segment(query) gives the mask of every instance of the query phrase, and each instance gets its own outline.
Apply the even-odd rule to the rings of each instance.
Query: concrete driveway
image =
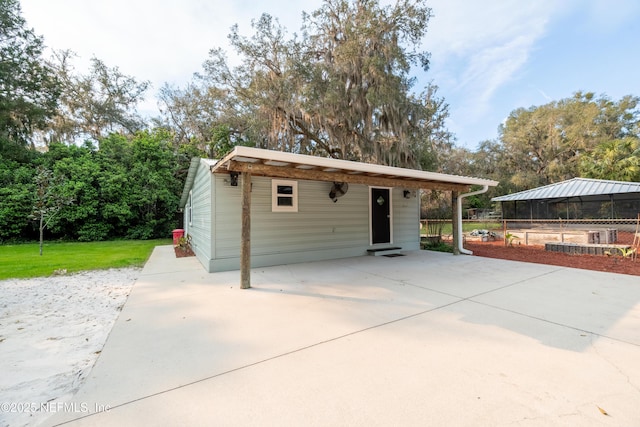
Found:
[[[366,257],[253,269],[251,290],[239,290],[239,272],[207,274],[195,258],[175,259],[172,247],[158,247],[142,272],[88,380],[65,409],[48,419],[46,425],[99,426],[156,426],[173,425],[260,426],[309,425],[496,426],[640,426],[640,281],[638,277],[424,251],[407,253],[406,257]]]

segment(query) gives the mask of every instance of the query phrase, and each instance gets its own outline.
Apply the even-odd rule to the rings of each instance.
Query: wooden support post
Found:
[[[247,172],[242,172],[242,202],[241,251],[240,256],[241,278],[241,289],[247,289],[251,287],[250,280],[251,259],[250,230],[251,208],[251,173]]]
[[[507,221],[503,219],[503,236],[504,246],[507,246]]]
[[[459,237],[462,230],[460,230],[460,223],[458,217],[458,211],[457,207],[458,197],[458,191],[451,191],[452,203],[452,225],[453,255],[460,255]]]

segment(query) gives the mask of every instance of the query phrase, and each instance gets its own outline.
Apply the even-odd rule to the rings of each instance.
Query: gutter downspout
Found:
[[[471,251],[463,248],[463,244],[462,221],[462,199],[474,195],[481,194],[487,192],[489,187],[488,185],[484,185],[482,189],[480,190],[459,195],[457,201],[457,214],[458,228],[459,232],[457,237],[458,239],[458,245],[460,253],[468,255],[472,255],[474,253]]]

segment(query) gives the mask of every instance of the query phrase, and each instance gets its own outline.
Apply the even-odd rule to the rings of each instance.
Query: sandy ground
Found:
[[[2,374],[0,378],[0,426],[15,426],[36,425],[51,415],[58,405],[71,398],[81,385],[96,361],[141,269],[129,268],[86,272],[71,275],[47,277],[24,280],[0,280],[0,363]]]

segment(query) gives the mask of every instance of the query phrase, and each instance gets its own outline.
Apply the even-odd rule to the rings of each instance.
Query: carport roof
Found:
[[[468,189],[471,185],[496,186],[498,182],[486,179],[453,175],[350,161],[240,146],[236,146],[233,151],[210,167],[212,173],[249,172],[255,175],[283,178],[355,183],[395,187],[449,190],[459,191]]]
[[[636,182],[628,182],[580,178],[574,178],[569,180],[515,193],[507,195],[492,198],[492,201],[497,201],[501,202],[506,201],[531,200],[564,198],[605,195],[628,193],[640,193],[640,183]]]

